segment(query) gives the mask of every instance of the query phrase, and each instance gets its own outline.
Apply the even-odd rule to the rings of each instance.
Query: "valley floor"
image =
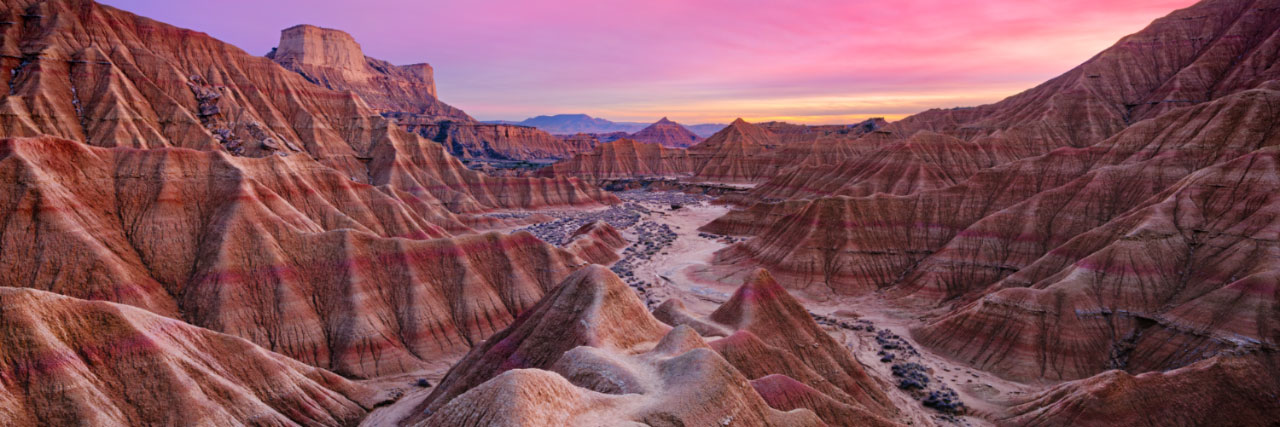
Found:
[[[1012,401],[1040,390],[1050,384],[1026,384],[1005,380],[938,355],[914,343],[908,331],[922,322],[919,311],[900,307],[876,294],[853,297],[834,297],[794,293],[837,341],[845,345],[878,381],[904,413],[898,421],[915,425],[992,425]],[[710,265],[713,253],[743,239],[699,232],[697,228],[725,214],[730,208],[709,203],[713,198],[670,192],[631,191],[618,193],[625,203],[606,208],[535,212],[550,217],[554,220],[500,231],[526,230],[553,244],[565,245],[576,228],[601,220],[617,228],[631,244],[611,269],[639,293],[651,309],[671,298],[680,300],[690,312],[703,317],[730,298],[750,272],[750,268]],[[432,391],[416,384],[420,378],[435,386],[455,360],[442,361],[438,369],[367,381],[369,385],[403,395],[396,403],[373,411],[362,425],[383,425],[392,420],[401,419]],[[967,409],[966,416],[953,417],[923,405],[932,393],[937,401],[962,402]],[[912,378],[928,377],[921,390],[905,391],[898,387],[904,377],[893,374],[895,364]],[[534,212],[498,213],[499,216],[526,215]]]
[[[913,310],[901,308],[877,295],[832,298],[794,293],[840,343],[844,343],[871,372],[880,379],[900,408],[918,409],[905,417],[914,424],[971,425],[990,425],[1014,399],[1043,389],[1047,384],[1026,384],[1005,380],[933,353],[912,341],[908,330],[921,323],[920,314]],[[711,235],[699,232],[697,228],[725,214],[730,208],[711,204],[708,198],[700,203],[673,209],[663,203],[637,202],[651,211],[640,218],[640,223],[650,222],[669,227],[677,237],[652,256],[629,264],[620,274],[633,273],[631,283],[639,283],[646,299],[659,303],[671,298],[679,299],[693,313],[704,316],[726,301],[740,285],[751,269],[731,266],[711,266],[713,253],[742,238]],[[921,401],[929,391],[953,390],[969,409],[969,416],[947,417],[922,405]],[[892,365],[918,362],[932,381],[925,391],[913,393],[901,390],[897,386],[901,378],[892,375]],[[633,247],[646,245],[640,233],[628,229],[623,231]],[[635,196],[622,193],[623,200],[636,200]],[[882,362],[888,352],[893,354],[893,360]]]

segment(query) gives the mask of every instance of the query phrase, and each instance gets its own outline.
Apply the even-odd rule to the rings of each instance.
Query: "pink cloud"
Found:
[[[275,45],[279,30],[301,22],[342,29],[352,33],[370,55],[398,63],[429,62],[435,66],[441,98],[481,118],[516,118],[545,113],[584,112],[617,120],[651,120],[668,112],[674,119],[687,122],[722,121],[739,115],[825,121],[860,115],[899,115],[930,107],[994,101],[1057,75],[1160,16],[1194,2],[1187,0],[1070,1],[1030,0],[957,1],[907,0],[884,2],[825,0],[786,2],[751,0],[672,1],[586,1],[534,2],[514,0],[364,2],[284,0],[268,1],[173,2],[166,0],[107,0],[108,4],[178,25],[203,31],[260,55]],[[816,111],[823,99],[855,100],[842,105],[836,101]],[[896,94],[913,101],[883,102]],[[872,97],[877,103],[853,102]]]

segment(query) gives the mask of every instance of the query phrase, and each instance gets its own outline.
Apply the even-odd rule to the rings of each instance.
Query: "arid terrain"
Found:
[[[1280,419],[1280,0],[1205,0],[1162,17],[1059,76],[998,102],[839,125],[743,120],[686,126],[663,117],[650,126],[568,114],[516,122],[482,122],[439,98],[432,64],[397,65],[369,56],[350,33],[311,25],[285,27],[271,52],[253,54],[209,36],[88,0],[9,0],[0,4],[0,76],[8,88],[0,114],[0,425],[366,425],[370,426],[593,425],[705,426],[1276,425]]]

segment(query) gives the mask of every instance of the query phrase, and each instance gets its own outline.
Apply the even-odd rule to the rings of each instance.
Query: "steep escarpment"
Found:
[[[866,195],[879,191],[896,194],[935,187],[937,171],[947,171],[945,185],[962,181],[972,174],[972,168],[955,169],[956,163],[971,163],[982,168],[1042,154],[1061,147],[1086,147],[1100,142],[1131,125],[1178,108],[1199,104],[1256,87],[1280,76],[1276,67],[1277,24],[1276,5],[1270,1],[1225,0],[1201,2],[1158,20],[1063,75],[997,103],[975,107],[928,111],[873,129],[873,134],[891,135],[899,144],[862,144],[886,147],[875,158],[905,161],[902,172],[893,168],[874,175],[863,170],[875,164],[847,164],[840,167],[799,168],[766,182],[744,197],[736,197],[730,202],[747,206],[754,202],[839,195]],[[909,149],[906,140],[922,130],[958,139],[944,144],[934,138],[932,153],[922,153],[919,146]],[[848,180],[849,186],[826,178],[835,176]],[[902,181],[876,183],[887,178]],[[858,174],[871,176],[840,176]]]
[[[583,261],[528,234],[468,234],[454,238],[440,223],[468,231],[444,210],[433,216],[408,193],[357,183],[303,156],[244,158],[218,152],[177,149],[134,150],[97,148],[61,139],[0,139],[0,180],[6,202],[0,205],[1,285],[43,289],[81,298],[121,302],[251,340],[263,347],[342,374],[365,377],[413,370],[442,355],[458,353],[507,324]]]
[[[263,349],[243,339],[206,330],[128,306],[81,300],[36,290],[0,287],[0,323],[6,326],[0,340],[0,372],[6,380],[0,386],[0,417],[11,426],[61,425],[217,424],[354,425],[381,399],[376,392],[321,369],[315,368]]]
[[[982,367],[1015,378],[1080,378],[1113,368],[1139,372],[1173,369],[1221,353],[1247,354],[1272,351],[1276,344],[1275,281],[1280,259],[1269,253],[1268,243],[1280,228],[1280,204],[1273,201],[1280,158],[1276,147],[1269,147],[1191,175],[1153,199],[1150,204],[1073,238],[1030,266],[992,286],[994,290],[966,307],[917,331],[921,341]]]
[[[1184,106],[1205,102],[1254,87],[1276,77],[1276,31],[1280,24],[1275,2],[1263,0],[1214,0],[1203,1],[1157,20],[1141,31],[1126,37],[1081,65],[1037,87],[997,103],[968,109],[934,110],[912,116],[888,127],[909,134],[917,130],[932,130],[1008,151],[1007,155],[1019,157],[1043,153],[1060,146],[1084,147],[1101,141],[1132,124]]]
[[[0,112],[0,128],[6,136],[52,135],[103,147],[159,148],[177,147],[224,152],[243,157],[306,156],[354,181],[388,186],[412,194],[424,203],[458,211],[520,206],[526,204],[613,201],[612,197],[574,180],[497,180],[468,170],[438,146],[409,134],[383,117],[358,95],[319,86],[265,58],[253,56],[201,33],[181,29],[86,0],[23,1],[0,5],[4,21],[23,24],[4,26],[0,77],[11,89]]]
[[[920,191],[950,187],[963,182],[979,171],[1015,159],[1003,157],[1001,153],[987,151],[981,146],[929,131],[921,131],[900,142],[881,142],[856,154],[836,155],[844,160],[839,162],[811,164],[789,170],[771,179],[746,196],[760,198],[810,198],[839,195],[854,196],[867,196],[878,193],[905,195]],[[873,143],[868,139],[858,143],[865,146]]]
[[[906,293],[924,292],[944,300],[978,290],[1017,270],[1071,238],[1142,204],[1141,200],[1159,192],[1196,170],[1277,143],[1269,130],[1273,125],[1275,91],[1263,88],[1233,95],[1214,102],[1179,110],[1136,125],[1099,145],[1083,149],[1065,149],[983,170],[959,185],[902,196],[835,197],[753,207],[716,222],[725,226],[741,227],[764,223],[763,214],[787,219],[761,231],[757,238],[723,252],[723,262],[737,262],[743,254],[783,274],[796,274],[793,286],[825,285],[842,294],[892,286]]]
[[[704,139],[679,124],[664,117],[658,121],[647,127],[630,135],[629,138],[641,142],[658,144],[668,148],[687,148],[700,142]]]
[[[915,170],[949,171],[926,174],[887,168],[883,172],[859,177],[833,168],[806,168],[804,176],[786,174],[760,186],[752,196],[765,203],[792,197],[813,200],[814,208],[844,203],[814,198],[830,194],[855,196],[844,205],[861,212],[894,211],[893,220],[825,222],[838,233],[850,233],[849,240],[810,245],[775,234],[739,248],[782,273],[804,270],[804,282],[813,282],[817,271],[833,271],[864,290],[904,283],[912,291],[919,285],[979,290],[1068,239],[1135,207],[1133,203],[1156,193],[1191,172],[1255,148],[1268,139],[1269,78],[1279,77],[1273,67],[1244,65],[1269,59],[1280,41],[1275,17],[1276,9],[1266,2],[1210,1],[1173,13],[1056,80],[992,106],[953,112],[944,125],[917,127],[959,137],[966,142],[936,138],[946,156],[916,156],[905,164],[929,165]],[[1213,90],[1192,102],[1158,102],[1135,108],[1122,125],[1125,140],[1146,141],[1130,147],[1117,136],[1084,148],[1066,148],[1016,161],[1004,161],[1035,152],[1000,148],[993,138],[1010,141],[1032,135],[1025,130],[1059,120],[1101,136],[1120,131],[1103,130],[1084,118],[1001,115],[992,112],[1019,104],[1018,112],[1032,112],[1053,104],[1052,114],[1073,111],[1062,104],[1080,96],[1102,96],[1089,91],[1070,91],[1066,88],[1102,84],[1109,78],[1139,73],[1138,69],[1118,64],[1156,61],[1160,82],[1191,85],[1189,75],[1210,70],[1222,73],[1201,75],[1196,86],[1212,85],[1202,79],[1221,79],[1220,90]],[[968,120],[978,120],[979,112],[1011,120],[984,128],[996,134],[966,134]],[[1165,150],[1170,159],[1146,158],[1165,143],[1160,137],[1180,142],[1199,139],[1184,152]],[[888,126],[889,134],[910,133],[934,112]],[[1099,141],[1092,136],[1043,136],[1042,141],[1055,140],[1069,146]],[[1098,92],[1137,96],[1164,87],[1145,80],[1132,90]],[[1093,78],[1078,76],[1082,71],[1107,68],[1118,74]],[[1036,227],[1051,227],[1068,220],[1074,225],[1055,232],[1035,231]],[[808,253],[786,262],[788,247]],[[907,198],[877,196],[873,192],[907,193]],[[1024,202],[1022,212],[994,213]],[[736,223],[761,223],[737,213]],[[947,246],[935,262],[923,258]],[[818,279],[837,290],[842,286],[830,284],[826,272]],[[883,150],[901,149],[909,144],[888,144]],[[1076,211],[1062,211],[1065,202],[1076,205]],[[954,260],[972,258],[968,265],[956,266]],[[1087,197],[1072,198],[1077,191],[1089,191]],[[928,277],[914,276],[919,269],[927,269]],[[811,209],[810,224],[821,209]],[[778,209],[753,208],[758,212],[774,212]],[[980,258],[964,251],[984,251]],[[947,291],[947,299],[964,293]],[[1031,202],[1034,195],[1055,190]],[[778,230],[797,225],[779,223]],[[1128,126],[1142,116],[1151,118]],[[1192,27],[1189,22],[1213,24]],[[1035,124],[1019,125],[1024,118]],[[862,156],[872,159],[886,153]],[[1221,52],[1237,52],[1225,58]]]
[[[309,81],[329,89],[355,92],[373,108],[381,113],[398,112],[414,114],[441,120],[474,121],[463,112],[440,101],[437,96],[433,68],[427,63],[399,66],[365,56],[359,44],[348,34],[339,30],[299,24],[281,31],[279,45],[266,56],[285,68],[300,74]]]
[[[543,131],[530,127],[501,124],[483,124],[477,122],[465,113],[440,101],[435,88],[433,69],[427,63],[397,66],[381,60],[364,56],[359,45],[350,35],[342,31],[300,24],[282,31],[280,45],[266,56],[287,69],[299,73],[309,81],[330,89],[355,92],[378,113],[394,120],[407,130],[446,146],[452,155],[461,157],[518,160],[538,160],[568,158],[579,150]]]
[[[980,289],[1028,266],[1042,256],[1050,256],[1064,243],[1124,214],[1156,202],[1152,197],[1199,171],[1207,170],[1263,148],[1280,144],[1274,132],[1276,113],[1271,106],[1280,100],[1274,84],[1260,89],[1239,93],[1214,102],[1174,111],[1155,119],[1139,123],[1105,142],[1084,150],[1060,150],[1033,161],[1043,165],[1073,165],[1058,171],[1048,185],[1026,185],[1006,190],[1026,198],[970,225],[908,278],[912,286],[902,289],[922,297],[955,298]],[[1043,183],[1047,178],[1034,176],[1034,169],[1024,168],[1024,172],[1003,175],[1005,180]],[[988,267],[994,265],[1003,266],[998,270]]]

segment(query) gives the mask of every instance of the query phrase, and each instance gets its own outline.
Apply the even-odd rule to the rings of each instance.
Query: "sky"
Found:
[[[851,123],[870,117],[897,119],[930,108],[978,105],[1000,100],[1063,73],[1164,14],[1195,3],[1189,0],[905,0],[883,1],[843,0],[580,0],[558,1],[512,0],[349,0],[100,0],[107,4],[175,25],[204,32],[259,56],[278,44],[279,30],[302,23],[344,30],[356,38],[366,55],[400,64],[428,62],[434,67],[439,98],[481,120],[520,119],[543,114],[584,113],[617,121],[651,122],[664,115],[683,123],[726,123],[739,116],[751,121],[780,120],[811,124]]]

